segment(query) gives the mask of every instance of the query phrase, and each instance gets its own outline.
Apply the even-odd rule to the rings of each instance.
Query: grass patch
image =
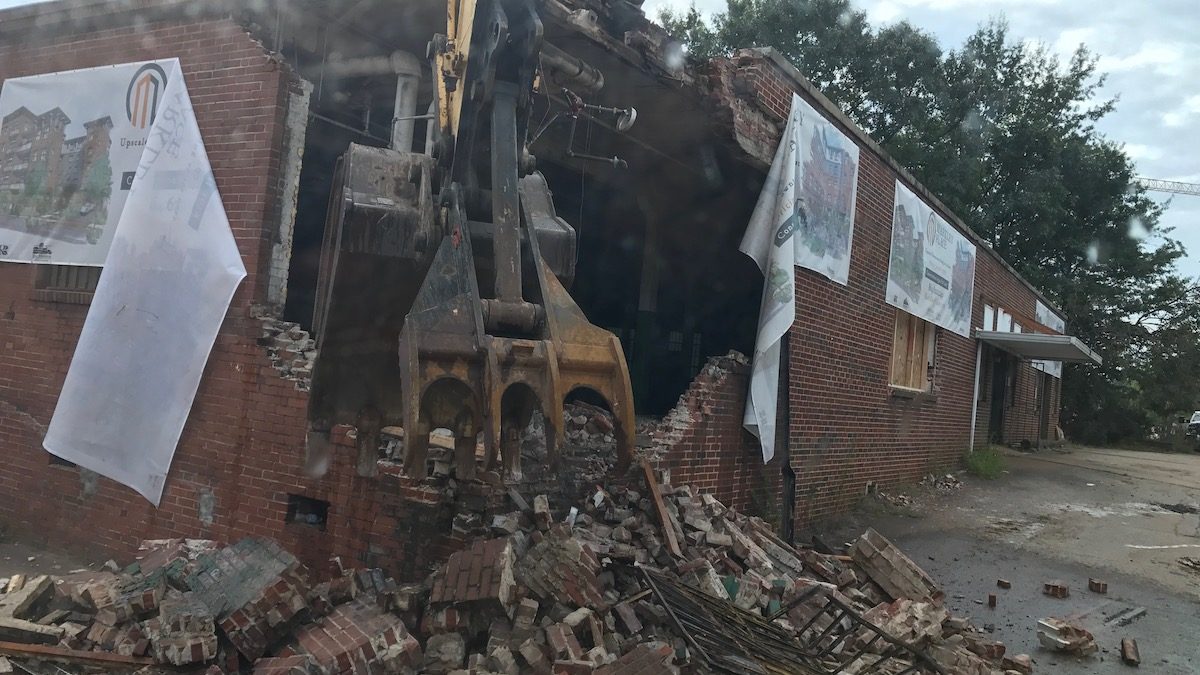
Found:
[[[1006,464],[1003,456],[995,449],[989,447],[966,452],[963,459],[966,470],[972,474],[984,479],[991,480],[998,478],[1006,469]]]

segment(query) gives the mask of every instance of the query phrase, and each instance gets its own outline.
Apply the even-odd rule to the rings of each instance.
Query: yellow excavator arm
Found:
[[[556,215],[548,186],[528,148],[532,92],[543,55],[543,28],[535,0],[447,0],[447,35],[433,38],[429,52],[436,90],[437,134],[428,154],[351,145],[339,169],[323,251],[317,315],[320,354],[314,374],[310,416],[326,426],[340,420],[358,424],[360,442],[375,443],[365,426],[403,425],[406,473],[426,476],[429,432],[443,427],[455,435],[457,478],[470,479],[476,474],[476,439],[481,433],[485,449],[484,467],[500,469],[510,479],[521,476],[519,439],[536,410],[545,416],[548,464],[556,466],[563,437],[564,400],[580,388],[605,401],[613,414],[618,471],[628,466],[633,454],[634,414],[630,380],[621,345],[615,335],[590,323],[567,291],[575,271],[576,231]],[[592,68],[549,47],[546,58],[585,75],[590,85],[599,86],[603,79]],[[339,282],[348,276],[368,282],[374,293],[392,293],[374,307],[359,284]],[[338,353],[338,335],[359,341],[341,348],[344,358],[323,362],[327,353]],[[379,361],[390,340],[391,363]]]

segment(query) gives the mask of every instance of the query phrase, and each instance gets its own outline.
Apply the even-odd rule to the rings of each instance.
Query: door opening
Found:
[[[1003,428],[1005,405],[1007,398],[1007,391],[1009,359],[1006,353],[993,349],[992,364],[990,402],[989,431],[989,438],[992,443],[1000,444],[1004,442]]]

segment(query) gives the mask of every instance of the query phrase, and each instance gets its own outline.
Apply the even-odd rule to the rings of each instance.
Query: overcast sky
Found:
[[[944,49],[957,48],[980,23],[1002,15],[1008,19],[1012,38],[1043,42],[1066,58],[1081,42],[1099,57],[1099,70],[1110,75],[1099,95],[1104,99],[1119,95],[1116,110],[1098,125],[1107,137],[1123,144],[1142,176],[1188,182],[1200,183],[1200,3],[1195,0],[1142,0],[1135,2],[1084,0],[853,0],[877,26],[904,20],[935,35]],[[1176,228],[1172,235],[1186,244],[1188,256],[1179,269],[1190,276],[1200,276],[1200,197],[1175,195],[1161,223]],[[687,8],[692,0],[645,0],[646,14],[656,18],[660,7]],[[697,8],[707,14],[724,11],[726,0],[694,0]],[[1171,195],[1151,193],[1164,203]]]
[[[1002,14],[1008,19],[1013,37],[1043,42],[1066,57],[1082,42],[1100,57],[1099,68],[1110,75],[1101,97],[1120,96],[1116,111],[1100,123],[1101,130],[1110,138],[1123,144],[1143,176],[1200,183],[1200,4],[1193,0],[1143,0],[1135,2],[1084,0],[857,0],[856,4],[879,26],[904,19],[938,37],[944,49],[955,48],[981,23]],[[1190,276],[1200,276],[1200,196],[1174,196],[1162,223],[1175,228],[1173,235],[1184,243],[1190,253],[1180,269]],[[693,0],[645,0],[646,14],[656,18],[659,8],[668,6],[685,9]],[[725,10],[725,0],[694,0],[697,7],[708,14]],[[27,3],[22,0],[0,0],[0,8]],[[1170,196],[1155,192],[1156,199],[1165,202]]]

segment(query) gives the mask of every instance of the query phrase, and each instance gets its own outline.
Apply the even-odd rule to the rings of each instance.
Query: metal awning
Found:
[[[1066,362],[1090,362],[1099,365],[1103,362],[1101,357],[1089,348],[1077,338],[1066,335],[1035,333],[1019,333],[976,330],[975,337],[983,342],[1025,359],[1035,359]]]

